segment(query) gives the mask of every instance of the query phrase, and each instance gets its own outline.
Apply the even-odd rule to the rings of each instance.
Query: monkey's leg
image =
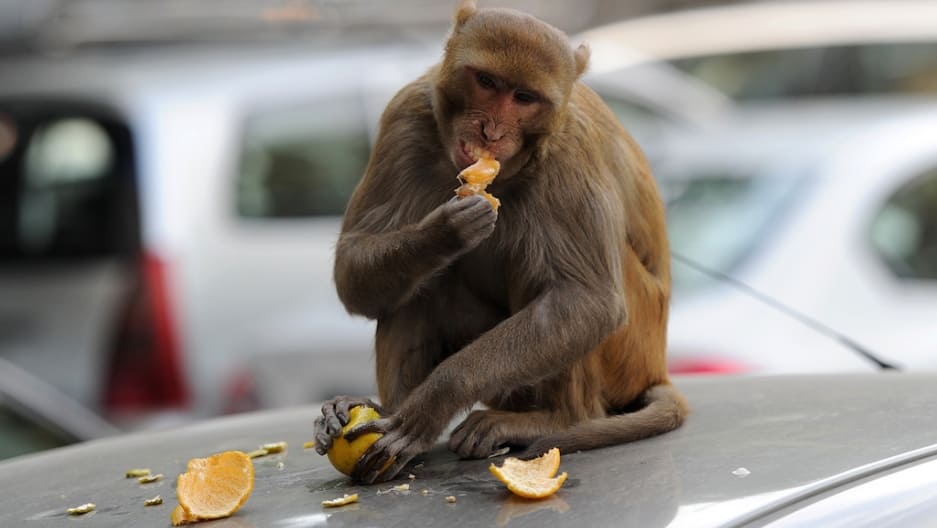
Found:
[[[508,445],[518,445],[527,446],[539,438],[566,427],[557,414],[549,411],[538,411],[520,412],[493,410],[477,410],[471,412],[468,416],[451,434],[448,444],[449,449],[463,458],[486,458],[503,446]]]
[[[601,397],[600,366],[598,355],[592,354],[579,361],[557,376],[542,381],[537,384],[502,393],[485,401],[492,410],[474,411],[450,435],[449,448],[464,458],[485,458],[505,445],[520,446],[529,446],[541,439],[563,432],[580,422],[606,416],[606,407]]]

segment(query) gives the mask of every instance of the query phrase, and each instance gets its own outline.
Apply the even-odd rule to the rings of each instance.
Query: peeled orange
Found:
[[[566,471],[554,478],[560,464],[560,452],[558,448],[553,448],[545,454],[533,460],[525,461],[512,457],[506,458],[500,468],[491,463],[490,470],[513,493],[525,498],[536,499],[548,497],[560,489],[567,477]]]
[[[379,419],[380,416],[375,409],[367,406],[356,406],[349,410],[349,422],[343,427],[341,435],[333,440],[333,444],[327,452],[327,457],[334,467],[342,473],[350,476],[357,462],[371,446],[375,442],[383,435],[379,433],[367,433],[359,436],[350,442],[345,439],[345,434],[359,425]]]
[[[254,467],[250,458],[242,451],[227,451],[204,458],[189,459],[186,472],[180,475],[177,482],[177,494],[180,505],[172,512],[172,520],[174,525],[203,520],[216,519],[229,516],[239,509],[247,500],[253,488],[254,482]]]
[[[491,205],[496,212],[500,206],[500,201],[492,195],[485,191],[486,187],[493,182],[500,169],[500,163],[495,159],[489,153],[481,151],[476,151],[477,161],[459,173],[458,178],[463,184],[456,189],[456,193],[460,198],[476,194],[483,196]]]

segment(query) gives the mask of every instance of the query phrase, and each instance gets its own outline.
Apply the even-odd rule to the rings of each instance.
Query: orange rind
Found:
[[[248,499],[254,486],[254,466],[248,455],[240,451],[227,451],[204,458],[189,459],[186,472],[180,475],[177,482],[177,495],[180,505],[171,513],[171,519],[174,526],[198,521],[216,519],[230,516],[240,508]]]
[[[567,473],[565,472],[555,477],[560,464],[560,452],[558,448],[553,448],[545,454],[535,459],[525,461],[512,457],[506,458],[500,468],[492,464],[489,469],[496,478],[505,484],[510,491],[519,496],[530,499],[539,499],[551,496],[561,488],[567,477]]]
[[[199,519],[191,516],[185,511],[181,505],[177,505],[171,514],[171,522],[173,526],[180,526],[192,523],[198,522]]]

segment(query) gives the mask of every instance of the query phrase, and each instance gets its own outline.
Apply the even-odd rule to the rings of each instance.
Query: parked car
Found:
[[[0,358],[0,459],[4,459],[53,448],[114,435],[118,432],[113,426],[60,391],[11,363]]]
[[[143,410],[179,408],[169,419],[309,402],[340,393],[373,393],[373,323],[347,315],[337,298],[331,278],[333,251],[345,202],[363,172],[381,110],[394,92],[438,59],[443,44],[403,43],[395,36],[382,45],[373,33],[365,42],[235,44],[192,46],[116,46],[63,51],[61,56],[11,56],[0,60],[0,356],[55,385],[78,401],[130,426]],[[647,68],[630,76],[612,72],[590,76],[639,136],[669,135],[678,127],[695,128],[728,100],[670,68]]]
[[[806,372],[878,368],[840,338],[847,338],[880,355],[886,362],[908,369],[937,369],[937,205],[937,101],[926,99],[861,98],[767,103],[742,105],[703,133],[671,143],[667,158],[655,168],[668,202],[668,226],[674,255],[675,288],[669,332],[669,356],[675,371]]]
[[[786,1],[748,2],[683,10],[633,18],[586,31],[582,38],[590,42],[595,56],[621,67],[657,60],[665,61],[709,83],[735,99],[744,100],[802,96],[899,93],[908,94],[937,93],[937,12],[937,3],[930,0],[906,0],[883,2],[852,0]]]
[[[320,410],[311,406],[226,417],[172,431],[143,432],[0,462],[0,526],[58,526],[69,521],[90,523],[97,527],[166,526],[176,501],[175,477],[186,469],[186,460],[225,450],[251,450],[266,442],[286,441],[286,452],[254,459],[255,488],[241,510],[211,526],[640,526],[644,527],[789,526],[910,527],[931,525],[937,510],[937,420],[937,376],[899,373],[818,376],[714,377],[676,380],[694,410],[682,428],[655,438],[614,447],[563,455],[560,469],[570,476],[556,495],[544,500],[522,500],[511,495],[487,470],[493,460],[460,460],[440,444],[395,482],[371,486],[354,484],[331,467],[326,459],[300,446],[312,436],[312,420]],[[161,481],[143,485],[123,477],[129,468],[146,467],[165,476]],[[325,510],[319,502],[358,492],[359,504]],[[67,519],[66,509],[91,502],[97,510],[81,518]],[[164,500],[161,506],[145,507],[143,501],[158,495]],[[392,486],[406,483],[410,490],[393,491]]]

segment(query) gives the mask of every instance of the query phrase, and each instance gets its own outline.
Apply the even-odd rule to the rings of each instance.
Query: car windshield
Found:
[[[890,93],[927,94],[937,93],[937,42],[905,42],[856,45],[746,51],[672,60],[674,66],[701,79],[735,99],[746,100],[827,95],[882,94]]]
[[[667,221],[672,250],[678,256],[683,257],[716,272],[731,273],[778,227],[779,221],[796,191],[803,187],[803,179],[782,175],[755,175],[725,170],[678,170],[661,174],[660,185],[667,204]],[[711,283],[711,278],[675,260],[673,272],[675,290],[693,290]]]

